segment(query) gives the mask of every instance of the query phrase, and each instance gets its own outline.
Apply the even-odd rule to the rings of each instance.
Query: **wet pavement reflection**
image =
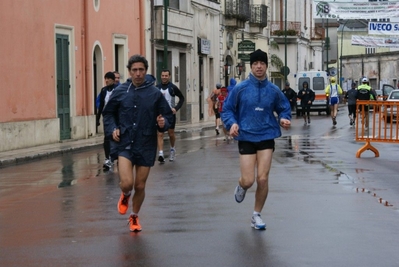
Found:
[[[227,143],[222,135],[216,136],[213,129],[209,130],[177,133],[176,162],[155,163],[147,183],[146,199],[140,215],[143,233],[129,233],[127,226],[127,217],[117,214],[116,205],[119,195],[117,167],[107,173],[102,170],[103,152],[101,147],[57,156],[42,160],[0,169],[0,266],[252,266],[395,266],[399,260],[396,250],[399,244],[399,232],[397,228],[399,200],[399,185],[396,177],[399,166],[393,157],[397,151],[387,146],[380,158],[355,158],[355,152],[361,145],[353,141],[353,134],[347,125],[339,125],[332,130],[329,120],[322,116],[314,117],[310,126],[303,127],[301,119],[294,119],[292,128],[277,139],[270,176],[270,193],[263,211],[269,229],[262,232],[251,229],[249,221],[253,208],[254,188],[250,189],[244,202],[240,204],[235,203],[233,193],[239,174],[237,142]],[[165,152],[169,143],[165,137]]]

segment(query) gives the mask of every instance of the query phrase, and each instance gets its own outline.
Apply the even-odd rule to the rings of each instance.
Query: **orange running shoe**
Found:
[[[138,232],[142,230],[141,226],[139,222],[139,219],[137,215],[132,215],[134,214],[130,215],[128,225],[129,223],[129,228],[131,232]]]
[[[130,197],[130,195],[126,197],[122,191],[120,198],[118,202],[117,209],[118,207],[118,212],[122,215],[126,214],[126,213],[128,209],[128,205]]]

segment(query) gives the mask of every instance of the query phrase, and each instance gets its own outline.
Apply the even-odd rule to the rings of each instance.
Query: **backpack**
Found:
[[[357,95],[357,99],[360,100],[370,100],[370,90],[368,90],[364,88],[359,88],[361,89],[358,89]]]

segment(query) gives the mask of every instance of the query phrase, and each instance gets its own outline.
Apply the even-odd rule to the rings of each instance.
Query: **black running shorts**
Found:
[[[270,139],[272,140],[265,140],[258,142],[239,141],[238,143],[239,153],[242,155],[252,154],[256,154],[258,150],[273,149],[274,152],[275,147],[275,143],[274,139]]]

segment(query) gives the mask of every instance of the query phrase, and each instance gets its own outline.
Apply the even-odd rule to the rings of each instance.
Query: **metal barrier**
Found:
[[[364,151],[370,150],[375,153],[375,157],[379,157],[379,152],[375,147],[371,145],[371,142],[399,143],[399,125],[397,122],[398,109],[399,101],[359,101],[356,102],[357,108],[356,121],[355,125],[356,129],[356,142],[366,142],[364,146],[359,149],[355,155],[358,159]]]

